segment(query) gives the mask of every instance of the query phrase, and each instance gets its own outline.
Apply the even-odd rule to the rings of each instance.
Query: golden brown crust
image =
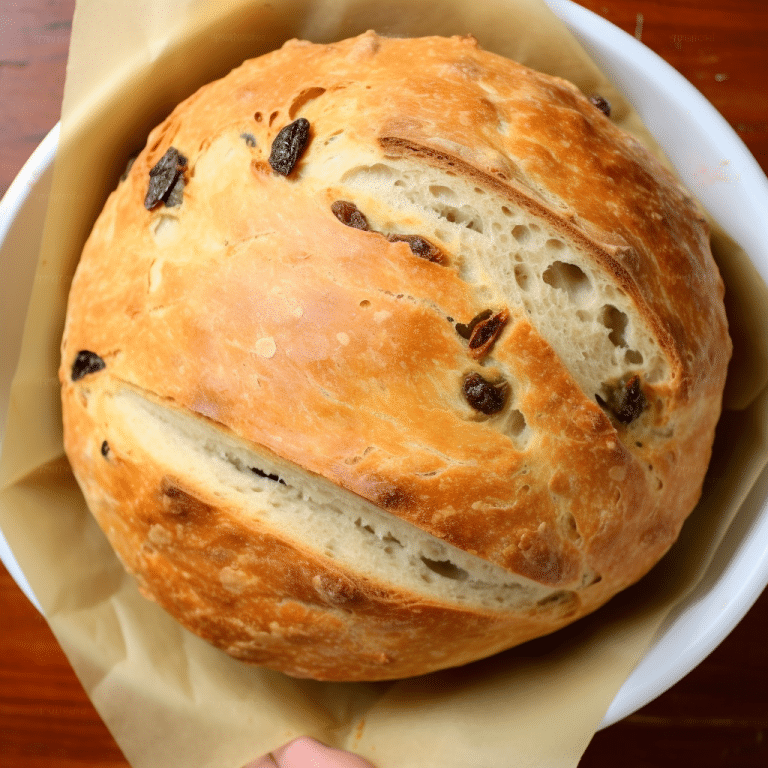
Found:
[[[707,228],[692,200],[637,142],[619,130],[570,85],[482,51],[468,38],[397,40],[368,35],[328,46],[292,42],[198,91],[153,131],[127,178],[111,196],[85,248],[70,297],[61,368],[67,452],[90,505],[142,589],[198,633],[242,658],[300,675],[348,679],[402,676],[467,661],[554,629],[597,606],[645,573],[671,545],[700,494],[730,352],[720,279],[708,248]],[[394,155],[449,170],[538,217],[580,249],[631,301],[665,353],[669,376],[644,388],[649,403],[641,436],[609,417],[577,382],[520,307],[495,308],[509,315],[492,340],[492,359],[475,359],[453,326],[488,308],[460,275],[456,253],[441,264],[416,256],[407,242],[390,242],[381,232],[345,226],[330,210],[341,186],[317,187],[312,165],[341,129],[366,163]],[[459,609],[438,600],[428,605],[389,585],[371,583],[248,523],[188,478],[172,478],[138,445],[132,459],[93,454],[110,424],[83,407],[83,389],[111,393],[123,383],[206,419],[310,473],[319,474],[445,542],[511,571],[571,595],[570,603],[526,615]],[[512,377],[514,402],[532,438],[509,436],[497,418],[480,416],[462,395],[462,379],[470,372]],[[188,158],[182,205],[144,209],[149,171],[171,145]],[[309,146],[287,178],[273,173],[266,160],[278,129],[301,115],[310,119]],[[72,383],[71,367],[78,350],[94,350],[106,363],[106,370]],[[220,570],[236,559],[238,594],[219,581]],[[423,660],[408,654],[430,638]]]
[[[346,570],[329,560],[279,537],[272,530],[213,496],[192,477],[181,479],[167,474],[150,454],[134,443],[124,452],[118,429],[104,457],[96,444],[110,431],[98,409],[74,397],[64,410],[68,453],[76,458],[77,471],[90,507],[127,569],[136,576],[141,592],[162,606],[195,633],[242,660],[284,671],[294,676],[336,680],[367,680],[401,678],[464,663],[563,627],[581,612],[581,599],[573,592],[558,594],[547,604],[512,613],[470,610],[408,592]],[[96,389],[89,394],[89,402],[98,397]]]

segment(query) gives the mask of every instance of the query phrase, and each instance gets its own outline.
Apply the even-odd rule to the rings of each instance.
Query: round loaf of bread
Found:
[[[85,247],[71,290],[60,366],[66,450],[87,503],[140,589],[192,631],[238,658],[302,677],[332,680],[376,680],[416,675],[480,658],[553,631],[592,611],[645,574],[666,553],[701,494],[731,350],[720,277],[709,250],[708,227],[694,200],[639,142],[613,124],[604,100],[584,97],[574,86],[479,49],[473,38],[388,39],[371,33],[327,46],[293,40],[200,89],[158,126],[107,203]]]

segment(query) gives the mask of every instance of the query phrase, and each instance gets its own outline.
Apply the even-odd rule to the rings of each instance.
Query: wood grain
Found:
[[[625,720],[597,734],[582,759],[580,767],[664,768],[688,764],[703,768],[766,768],[768,761],[768,591],[721,646],[692,673],[659,698]],[[127,763],[90,703],[47,626],[0,565],[0,767],[7,768],[127,768]],[[768,172],[768,4],[763,0],[582,0],[582,4],[640,39],[679,70],[720,110]],[[0,194],[4,193],[28,156],[59,118],[74,0],[1,0],[0,13]]]

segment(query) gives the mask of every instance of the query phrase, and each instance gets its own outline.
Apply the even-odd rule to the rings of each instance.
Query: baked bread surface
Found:
[[[292,41],[197,91],[156,128],[95,224],[72,283],[60,369],[67,453],[90,508],[142,590],[193,631],[239,658],[301,676],[347,681],[404,677],[470,661],[557,629],[603,604],[648,571],[671,546],[699,497],[710,453],[730,351],[720,277],[711,256],[706,223],[694,200],[649,153],[571,85],[479,49],[472,38],[389,39],[370,33],[328,46]],[[172,146],[184,157],[182,202],[144,207],[151,170]],[[302,118],[309,122],[308,142],[287,175],[273,171],[268,158],[280,130]],[[73,364],[85,349],[104,365],[73,380]],[[366,230],[333,213],[341,200],[365,216]],[[467,394],[470,375],[483,377],[475,396]],[[477,327],[493,321],[484,344]]]

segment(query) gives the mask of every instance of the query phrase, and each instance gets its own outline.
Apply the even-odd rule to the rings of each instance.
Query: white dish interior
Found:
[[[757,163],[725,120],[688,81],[642,44],[602,18],[567,0],[546,0],[607,75],[622,89],[678,170],[684,182],[753,259],[761,276],[768,282],[768,245],[759,222],[768,221],[768,181]],[[764,472],[753,491],[752,511],[738,516],[720,547],[706,579],[667,620],[655,642],[618,692],[600,726],[607,727],[637,710],[683,678],[723,640],[754,603],[768,582],[768,475]],[[0,444],[4,434],[10,383],[14,372],[42,234],[58,136],[58,125],[36,149],[0,203],[0,304],[3,308],[4,333],[0,337]],[[29,599],[40,608],[4,537],[0,534],[0,558]]]

